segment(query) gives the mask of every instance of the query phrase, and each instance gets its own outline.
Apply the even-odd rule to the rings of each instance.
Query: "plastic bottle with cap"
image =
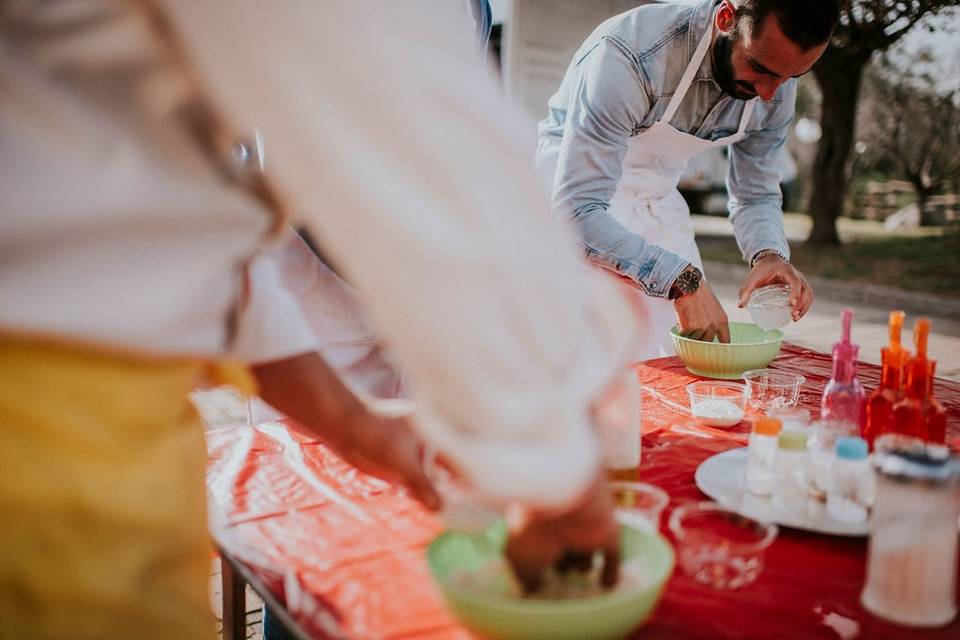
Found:
[[[836,448],[838,440],[843,437],[858,436],[859,432],[857,425],[841,420],[817,420],[811,427],[808,445],[807,468],[810,493],[819,500],[825,501],[831,485],[836,458]]]
[[[841,313],[842,325],[841,340],[833,345],[833,373],[823,392],[821,407],[821,418],[825,420],[837,420],[849,422],[861,429],[865,422],[865,391],[857,376],[857,359],[859,346],[851,341],[853,310],[846,307]]]
[[[910,355],[909,351],[901,346],[901,332],[905,318],[904,311],[891,311],[889,318],[889,345],[881,350],[882,358],[882,370],[880,386],[868,397],[866,409],[866,422],[863,429],[863,436],[871,447],[877,437],[894,430],[893,407],[903,397],[904,391],[905,366]]]
[[[748,491],[757,495],[768,496],[772,491],[772,477],[778,445],[778,437],[782,429],[782,422],[776,418],[763,415],[754,422],[752,431],[749,437],[748,460],[746,474],[746,483]]]
[[[904,398],[895,404],[893,412],[894,430],[898,433],[941,444],[945,442],[946,430],[946,409],[933,397],[933,382],[936,362],[927,358],[927,342],[931,325],[928,318],[919,318],[914,326],[914,339],[916,347],[916,356],[910,359],[907,369],[907,378]]]
[[[775,509],[787,515],[792,514],[805,515],[808,495],[806,473],[807,434],[800,431],[781,431],[778,437],[778,447],[775,455],[772,488],[772,504]]]
[[[868,460],[868,443],[861,437],[840,437],[836,444],[836,457],[832,471],[832,479],[827,496],[827,513],[836,520],[849,523],[863,522],[867,520],[872,502],[872,489],[871,485],[872,475]]]

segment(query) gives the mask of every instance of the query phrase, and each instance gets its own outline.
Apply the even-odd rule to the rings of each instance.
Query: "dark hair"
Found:
[[[769,15],[775,16],[783,33],[792,41],[805,50],[821,45],[829,40],[839,20],[840,8],[838,0],[734,0],[738,22],[743,21],[752,34],[757,34]]]

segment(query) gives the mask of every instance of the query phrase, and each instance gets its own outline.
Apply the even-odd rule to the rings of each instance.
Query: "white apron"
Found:
[[[745,130],[754,106],[754,99],[745,103],[737,133],[714,141],[706,140],[678,130],[669,124],[681,104],[710,46],[712,31],[711,27],[703,35],[662,118],[643,132],[629,140],[622,166],[622,174],[608,211],[621,224],[647,241],[674,252],[702,269],[702,265],[687,204],[677,189],[678,182],[691,158],[707,149],[731,144],[745,137]],[[638,350],[634,355],[635,361],[674,354],[669,329],[677,322],[673,301],[648,296],[633,284],[626,285],[639,297],[640,319]],[[539,162],[553,181],[559,146],[558,140],[546,147],[541,147]],[[668,283],[654,283],[662,287]]]

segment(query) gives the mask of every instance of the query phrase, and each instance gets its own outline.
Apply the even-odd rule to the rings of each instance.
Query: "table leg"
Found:
[[[246,584],[242,576],[236,571],[228,560],[221,556],[222,604],[223,640],[246,640],[246,603],[245,592]]]

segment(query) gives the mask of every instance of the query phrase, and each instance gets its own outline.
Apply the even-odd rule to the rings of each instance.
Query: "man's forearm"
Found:
[[[771,197],[764,202],[745,204],[731,203],[731,221],[734,228],[735,237],[745,261],[749,263],[763,250],[772,250],[786,259],[790,259],[790,248],[785,236],[782,219],[782,212],[779,198]]]
[[[646,294],[655,297],[666,297],[677,275],[689,264],[688,260],[658,245],[648,242],[628,229],[618,221],[603,207],[597,205],[580,208],[574,216],[588,260],[620,275],[630,278]]]
[[[351,442],[350,421],[366,409],[363,402],[342,382],[336,372],[316,353],[311,352],[272,362],[255,365],[252,370],[259,384],[261,397],[272,406],[295,420],[314,435],[319,436],[341,452],[349,449]]]

